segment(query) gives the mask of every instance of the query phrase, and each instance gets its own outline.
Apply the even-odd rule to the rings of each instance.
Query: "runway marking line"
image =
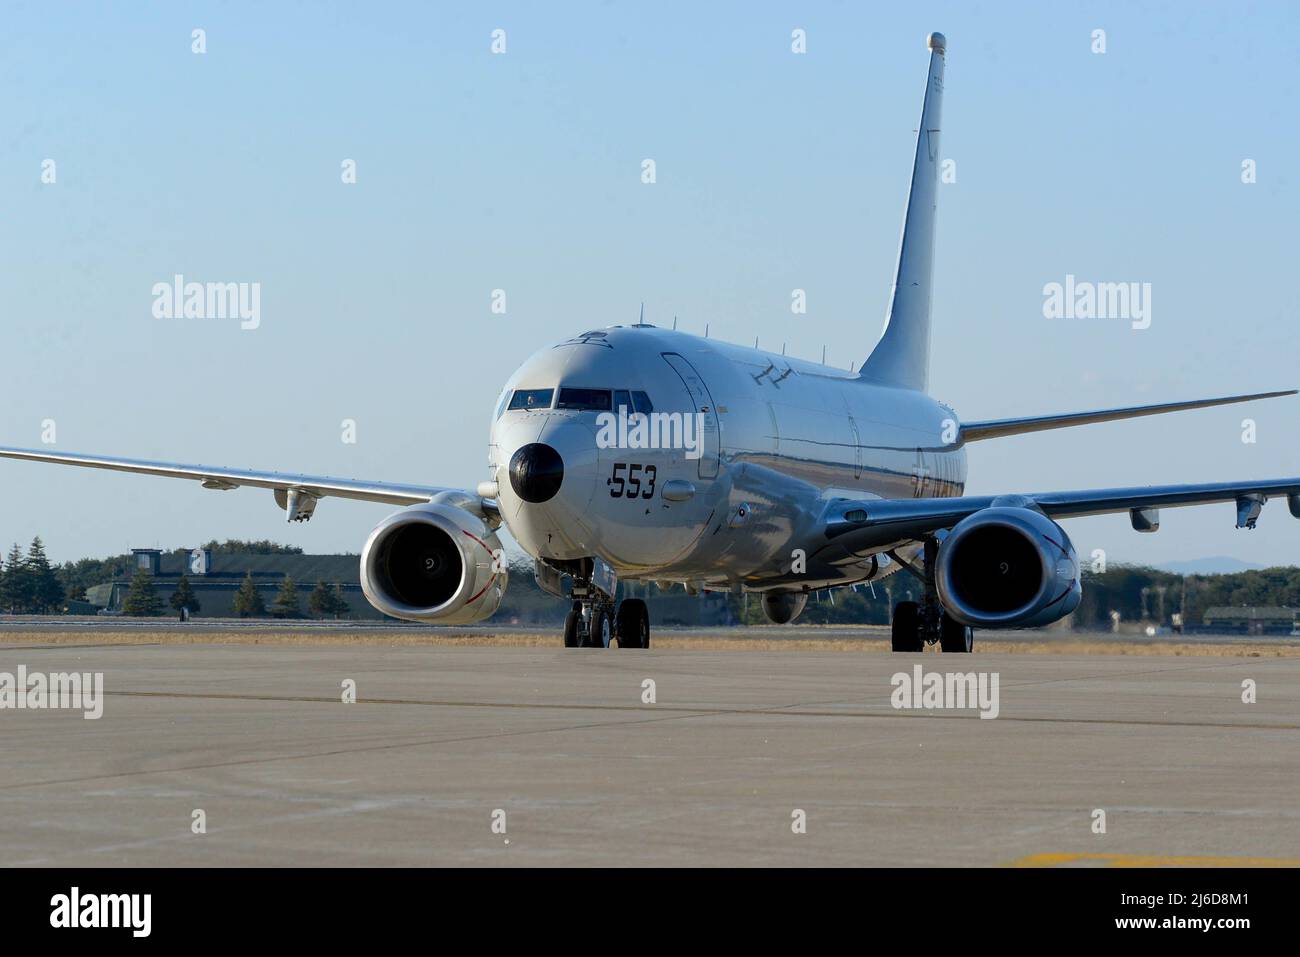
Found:
[[[387,705],[444,708],[465,708],[653,713],[706,717],[713,716],[767,716],[852,719],[927,720],[979,720],[977,714],[970,710],[949,712],[868,711],[790,710],[809,707],[801,702],[763,708],[657,705],[623,705],[574,702],[504,702],[395,698],[358,698],[354,705]],[[1300,730],[1300,723],[1176,721],[1138,718],[1089,718],[1000,715],[997,720],[1006,723],[1049,723],[1238,729],[1243,730]],[[248,694],[221,692],[185,692],[128,690],[106,691],[103,695],[142,698],[339,704],[339,697]]]
[[[1200,867],[1244,867],[1267,868],[1300,867],[1300,859],[1218,856],[1173,856],[1113,853],[1041,853],[1023,857],[1009,863],[1009,867],[1028,868],[1057,867],[1094,864],[1109,868]]]
[[[0,651],[21,651],[58,650],[72,650],[110,648],[130,648],[157,647],[161,646],[163,642],[107,642],[94,644],[63,644],[31,645],[20,645],[10,644],[0,645]]]

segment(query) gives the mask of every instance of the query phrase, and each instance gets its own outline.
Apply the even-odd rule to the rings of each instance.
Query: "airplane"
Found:
[[[767,619],[780,625],[797,619],[810,592],[876,581],[902,571],[922,582],[922,600],[897,602],[891,614],[891,650],[913,653],[937,643],[943,652],[970,653],[974,630],[1044,626],[1073,612],[1082,597],[1079,559],[1059,519],[1128,511],[1135,531],[1156,531],[1160,508],[1234,502],[1238,527],[1253,528],[1268,497],[1286,495],[1291,515],[1300,518],[1300,478],[965,497],[967,444],[1001,437],[1295,394],[1290,390],[1011,419],[962,421],[952,409],[927,395],[939,134],[947,40],[935,32],[928,37],[929,65],[892,294],[882,335],[857,373],[654,326],[643,321],[584,332],[533,354],[507,381],[491,418],[487,479],[471,491],[0,447],[0,457],[186,479],[215,490],[269,488],[290,522],[310,520],[323,497],[348,498],[403,506],[371,531],[360,554],[363,591],[375,608],[394,618],[451,625],[483,621],[499,608],[509,582],[498,531],[504,526],[531,559],[541,588],[572,603],[562,631],[565,647],[649,648],[650,622],[643,599],[619,596],[619,581],[653,581],[662,587],[758,593]]]

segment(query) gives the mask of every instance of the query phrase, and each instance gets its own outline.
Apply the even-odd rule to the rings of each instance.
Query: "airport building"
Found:
[[[164,615],[176,615],[169,602],[184,574],[201,605],[197,618],[236,618],[233,599],[250,572],[269,614],[286,575],[295,581],[302,615],[309,616],[308,599],[318,580],[332,588],[339,584],[350,611],[341,617],[347,620],[386,620],[364,597],[359,580],[359,557],[354,555],[226,554],[200,548],[190,552],[142,548],[131,550],[134,567],[145,571],[153,580],[155,593]],[[655,620],[665,624],[691,626],[723,626],[737,623],[736,611],[726,595],[714,593],[691,595],[677,588],[665,592],[646,583],[627,583],[624,594],[649,600]],[[506,601],[491,621],[496,624],[561,625],[569,603],[542,592],[535,584],[530,566],[512,566]],[[87,602],[68,603],[71,614],[122,614],[131,585],[131,574],[124,574],[120,579],[86,588]]]
[[[235,596],[247,575],[251,574],[266,607],[271,608],[286,577],[292,578],[296,585],[302,614],[308,615],[308,599],[317,582],[322,581],[331,588],[339,584],[350,611],[341,617],[351,620],[384,618],[364,597],[359,580],[359,557],[347,555],[260,554],[218,554],[204,548],[188,552],[164,552],[158,549],[131,549],[136,568],[145,570],[153,579],[155,592],[165,614],[173,613],[169,602],[183,575],[188,577],[191,587],[202,607],[195,617],[210,618],[237,617],[233,605]],[[87,588],[87,600],[106,614],[120,614],[132,583],[128,578]]]
[[[1206,629],[1231,632],[1242,632],[1255,635],[1271,634],[1300,634],[1300,609],[1285,607],[1255,606],[1217,606],[1207,608],[1202,619]]]

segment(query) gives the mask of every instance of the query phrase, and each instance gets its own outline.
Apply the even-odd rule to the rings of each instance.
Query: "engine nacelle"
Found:
[[[469,624],[484,620],[499,608],[507,587],[508,575],[501,543],[493,531],[479,516],[454,504],[434,502],[407,507],[383,520],[369,535],[361,555],[361,583],[365,596],[377,610],[398,619],[445,624]]]
[[[803,611],[807,601],[807,594],[802,592],[773,590],[762,593],[761,603],[763,611],[768,620],[775,624],[787,624],[796,619]]]
[[[1032,507],[994,507],[976,512],[958,523],[940,545],[936,566],[936,585],[941,603],[952,617],[966,625],[983,628],[1017,628],[1042,626],[1060,619],[1078,607],[1082,593],[1077,555],[1064,529]]]

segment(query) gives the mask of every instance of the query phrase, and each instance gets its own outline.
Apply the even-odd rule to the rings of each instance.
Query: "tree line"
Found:
[[[202,605],[188,577],[183,575],[171,596],[164,602],[155,589],[156,579],[137,566],[134,555],[126,554],[103,559],[86,558],[57,565],[50,564],[40,537],[36,536],[25,554],[16,542],[0,564],[0,614],[62,614],[69,600],[85,600],[88,587],[130,577],[131,583],[123,602],[124,615],[161,616],[169,606],[175,613],[198,614]],[[286,575],[269,609],[263,600],[250,573],[244,579],[234,601],[234,612],[241,617],[341,617],[352,612],[340,582],[331,586],[320,580],[308,595],[304,614],[296,583]],[[200,547],[220,555],[302,555],[302,548],[266,540],[252,541],[227,540],[222,543],[214,539]],[[191,549],[177,548],[171,552],[184,558]]]
[[[1209,607],[1270,606],[1300,608],[1300,567],[1284,566],[1219,575],[1181,575],[1145,566],[1112,564],[1104,569],[1083,569],[1083,598],[1072,619],[1075,628],[1108,629],[1116,612],[1121,620],[1170,624],[1177,613],[1186,625],[1197,626]],[[123,610],[127,615],[162,615],[167,609],[196,615],[201,607],[187,576],[181,578],[174,593],[165,602],[156,594],[155,581],[129,554],[103,559],[85,559],[52,566],[38,535],[25,552],[15,543],[0,565],[0,612],[15,614],[59,614],[70,599],[84,599],[86,587],[131,578]],[[816,624],[887,624],[894,603],[918,599],[919,583],[904,570],[877,583],[812,593],[800,622]],[[305,613],[297,584],[286,576],[268,608],[250,574],[246,575],[235,598],[234,612],[241,617],[339,617],[351,612],[340,583],[317,582],[307,596]],[[534,583],[530,563],[511,563],[511,586],[497,617],[542,621],[562,616],[566,606],[540,591]],[[764,622],[759,595],[709,594],[700,600],[721,605],[725,620],[748,623]],[[302,554],[302,548],[267,541],[212,541],[202,546],[216,554]],[[632,586],[649,601],[653,613],[660,592],[640,584]],[[184,557],[190,550],[181,548],[173,552]]]
[[[63,611],[66,598],[65,588],[58,573],[47,558],[40,536],[34,538],[25,556],[17,542],[0,565],[0,609],[11,614],[57,614]]]
[[[240,618],[265,617],[296,619],[306,617],[301,606],[298,588],[291,576],[284,577],[272,605],[268,609],[250,571],[246,574],[232,603],[234,613]],[[138,569],[123,600],[122,613],[129,616],[155,617],[164,614],[164,606],[154,586],[156,579],[143,569]],[[320,618],[338,618],[349,613],[351,608],[344,595],[342,583],[336,583],[332,587],[319,580],[308,597],[307,611],[310,616]],[[167,603],[177,614],[197,614],[202,608],[187,575],[182,575]]]
[[[1241,607],[1258,606],[1300,608],[1300,567],[1283,566],[1225,574],[1182,575],[1146,566],[1111,564],[1101,571],[1085,567],[1082,576],[1083,595],[1071,623],[1080,630],[1110,630],[1114,611],[1122,621],[1172,625],[1174,615],[1180,615],[1185,626],[1200,626],[1207,609],[1214,607]],[[812,593],[800,623],[856,623],[887,624],[891,605],[900,600],[918,600],[920,583],[904,570],[871,586]],[[732,602],[740,602],[739,618],[750,624],[764,621],[756,595],[747,601],[732,595]]]

